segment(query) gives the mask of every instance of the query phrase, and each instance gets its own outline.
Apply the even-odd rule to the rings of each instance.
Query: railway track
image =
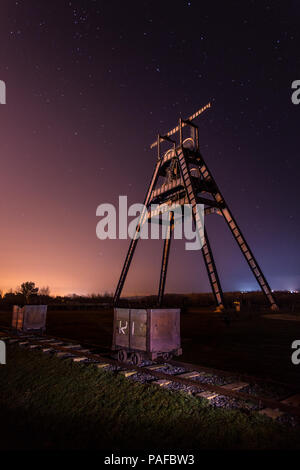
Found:
[[[71,340],[46,335],[40,336],[29,334],[17,334],[9,328],[0,327],[0,338],[9,344],[15,344],[25,348],[54,354],[58,357],[65,358],[78,362],[92,364],[96,367],[103,369],[107,368],[132,379],[145,383],[157,385],[162,388],[182,390],[197,397],[208,400],[212,405],[219,401],[227,401],[234,401],[234,407],[243,410],[255,410],[274,419],[286,416],[294,418],[299,425],[300,422],[300,392],[289,385],[270,380],[266,381],[260,378],[218,370],[198,365],[187,364],[177,361],[158,362],[148,361],[139,366],[128,363],[122,363],[111,357],[109,352],[97,352],[100,348],[96,345],[89,345],[85,347]]]

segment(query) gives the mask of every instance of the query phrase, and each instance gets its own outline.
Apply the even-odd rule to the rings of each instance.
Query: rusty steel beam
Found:
[[[159,159],[156,164],[155,168],[144,202],[144,207],[142,212],[140,215],[139,221],[136,228],[134,237],[131,241],[123,267],[119,281],[115,292],[114,299],[114,305],[116,305],[120,298],[122,291],[130,266],[139,238],[140,229],[144,222],[144,220],[147,216],[147,207],[151,199],[152,194],[153,190],[158,178],[161,162]]]
[[[222,195],[217,185],[202,156],[199,165],[199,170],[203,178],[207,181],[212,182],[215,189],[211,194],[219,205],[221,214],[222,214],[231,232],[239,247],[249,266],[261,289],[270,304],[272,310],[280,310],[273,295],[270,287],[266,279],[242,233]]]
[[[168,264],[172,233],[174,228],[174,212],[171,211],[169,214],[169,224],[166,231],[166,238],[164,242],[164,246],[162,259],[162,263],[160,277],[158,297],[158,306],[160,307],[162,306],[166,280]]]
[[[197,197],[194,190],[188,165],[185,156],[185,151],[182,146],[178,153],[178,158],[182,175],[185,185],[186,193],[192,208],[193,219],[199,236],[203,241],[202,248],[202,252],[211,287],[217,304],[220,309],[224,309],[225,306],[224,301],[224,297],[216,267],[213,255],[204,225],[200,218],[197,207]]]
[[[210,101],[208,104],[201,108],[192,115],[187,119],[186,120],[182,120],[182,124],[180,127],[180,124],[165,134],[163,137],[165,139],[176,133],[181,129],[191,123],[188,122],[191,121],[197,117],[212,106],[211,105]],[[158,141],[156,139],[156,141],[152,143],[150,147],[151,149],[157,146],[158,145]]]

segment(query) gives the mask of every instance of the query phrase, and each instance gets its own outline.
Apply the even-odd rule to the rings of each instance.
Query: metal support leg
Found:
[[[208,275],[213,294],[219,310],[223,310],[225,305],[224,301],[224,297],[219,278],[212,252],[207,234],[206,229],[204,229],[204,233],[205,241],[202,248],[203,257]]]
[[[164,242],[164,246],[162,259],[162,263],[160,277],[158,297],[158,303],[159,309],[162,305],[165,288],[168,264],[172,233],[174,228],[174,212],[170,210],[169,219],[169,224],[167,229],[166,238]]]
[[[144,203],[144,208],[140,216],[138,224],[136,228],[135,235],[131,241],[123,267],[119,281],[115,292],[114,299],[114,306],[118,303],[127,275],[139,237],[141,227],[144,222],[147,215],[147,208],[151,199],[152,193],[156,183],[161,163],[161,160],[158,160],[151,180],[150,185],[147,192]]]
[[[220,210],[238,245],[258,283],[270,304],[272,310],[279,310],[278,306],[272,293],[271,289],[246,241],[241,232],[223,197],[218,188],[208,168],[204,162],[202,157],[199,166],[200,173],[205,180],[213,183],[214,188],[215,188],[212,194],[215,200],[220,206]]]
[[[192,209],[193,217],[199,235],[201,239],[203,238],[204,242],[202,247],[202,251],[209,279],[216,302],[220,309],[224,309],[224,299],[222,290],[215,264],[206,231],[200,218],[197,208],[197,201],[191,179],[188,165],[185,157],[183,147],[178,154],[178,158],[181,170],[182,178],[183,178],[187,196]]]

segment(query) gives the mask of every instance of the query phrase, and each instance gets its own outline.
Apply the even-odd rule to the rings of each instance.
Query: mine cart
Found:
[[[31,331],[35,331],[44,332],[46,328],[47,305],[26,305],[23,307],[13,306],[12,327],[18,331],[26,332]]]
[[[174,355],[181,355],[182,351],[180,341],[180,309],[144,309],[114,308],[113,344],[111,348],[117,352],[118,360],[122,362],[131,361],[134,365],[138,365],[143,359],[154,359],[161,358],[165,360],[169,359]]]

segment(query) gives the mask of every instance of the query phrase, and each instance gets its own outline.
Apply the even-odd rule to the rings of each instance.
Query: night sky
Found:
[[[117,283],[129,242],[113,240],[101,241],[96,238],[96,207],[102,203],[117,203],[119,195],[128,195],[129,203],[142,202],[154,167],[156,154],[148,148],[160,130],[162,134],[176,125],[179,116],[187,117],[211,100],[213,106],[198,119],[201,150],[246,238],[273,289],[300,289],[298,200],[299,196],[299,137],[300,107],[291,103],[291,83],[300,78],[300,1],[168,1],[0,0],[0,77],[7,85],[7,105],[0,105],[0,199],[1,209],[0,290],[6,291],[30,279],[40,286],[49,285],[53,294],[112,292]],[[223,219],[213,214],[205,220],[224,290],[250,290],[258,287]],[[210,290],[201,253],[184,251],[184,241],[175,241],[172,247],[166,291],[171,292],[197,292]],[[154,293],[158,288],[162,241],[141,241],[123,292],[129,294]]]

